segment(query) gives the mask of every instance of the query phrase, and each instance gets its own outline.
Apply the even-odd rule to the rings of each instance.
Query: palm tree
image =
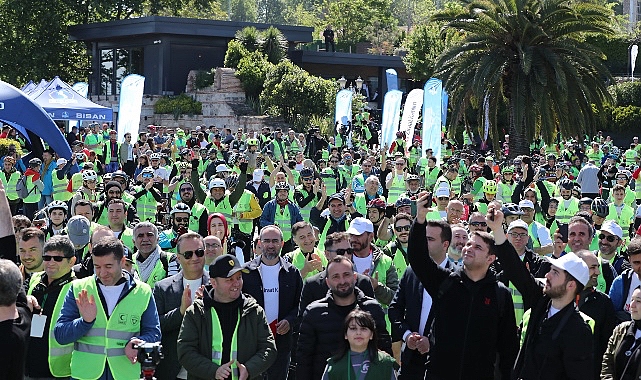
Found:
[[[499,106],[507,107],[508,120],[503,120],[510,133],[510,155],[529,154],[529,141],[540,134],[549,143],[553,143],[558,132],[567,137],[593,131],[598,117],[603,109],[603,104],[611,101],[605,82],[612,77],[603,63],[604,55],[582,39],[588,33],[611,33],[610,20],[612,13],[609,9],[590,1],[544,0],[463,0],[463,8],[445,10],[434,18],[446,22],[446,27],[463,32],[465,36],[463,42],[445,50],[436,63],[436,76],[442,79],[445,87],[450,93],[451,105],[453,110],[452,123],[461,120],[467,108],[477,108],[479,125],[489,121],[491,134],[496,148],[499,137],[497,118]]]
[[[267,57],[268,61],[274,64],[278,64],[282,59],[286,57],[287,51],[287,40],[283,34],[275,26],[271,26],[262,33],[263,40],[261,50]]]

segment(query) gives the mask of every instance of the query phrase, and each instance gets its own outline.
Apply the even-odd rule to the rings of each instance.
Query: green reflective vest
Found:
[[[388,203],[393,204],[396,202],[402,193],[406,192],[405,181],[405,176],[400,177],[392,173],[393,179],[391,186],[388,190]]]
[[[166,278],[168,273],[165,269],[161,259],[158,259],[156,263],[152,272],[149,277],[145,282],[152,288],[155,284],[155,283]],[[132,259],[133,257],[133,266],[136,272],[140,274],[137,257],[138,257],[138,253],[134,253]],[[174,253],[164,251],[167,253],[167,260],[168,262]]]
[[[627,204],[623,204],[619,211],[613,203],[609,203],[609,212],[605,219],[608,220],[613,220],[622,228],[624,232],[628,230],[630,225],[634,222],[635,215],[635,211]]]
[[[274,224],[280,228],[282,232],[283,236],[283,241],[287,241],[291,240],[292,234],[292,228],[289,209],[289,205],[280,206],[282,205],[276,205]]]
[[[305,253],[304,255],[299,247],[297,249],[287,254],[291,262],[300,272],[304,266],[305,262],[307,259]],[[313,254],[317,254],[320,258],[324,269],[327,265],[328,261],[324,253],[317,248],[314,248]],[[311,270],[303,279],[310,277],[320,272],[319,270]]]
[[[251,212],[251,199],[254,194],[248,190],[245,189],[238,202],[233,208],[233,212],[240,214],[240,213]],[[240,231],[246,234],[251,234],[253,227],[253,219],[245,219],[233,218],[233,224],[237,224]],[[291,227],[290,229],[290,237],[291,235]]]
[[[8,180],[4,171],[0,175],[0,180],[4,186],[7,197],[10,200],[15,200],[20,199],[16,190],[16,187],[21,176],[21,172],[17,171],[12,172]]]
[[[139,363],[131,364],[125,353],[125,347],[131,338],[140,334],[141,328],[140,324],[142,315],[147,308],[152,294],[151,289],[148,285],[135,280],[135,285],[126,296],[119,301],[108,319],[99,296],[95,276],[85,278],[73,282],[73,291],[76,298],[82,290],[86,290],[89,296],[93,296],[96,301],[97,315],[92,327],[84,336],[74,343],[74,349],[71,361],[71,377],[75,379],[84,380],[98,379],[103,373],[107,361],[114,379],[140,379],[141,367]]]
[[[219,318],[214,307],[211,307],[212,333],[212,354],[211,359],[213,363],[219,366],[222,366],[223,346],[223,334]],[[239,372],[237,363],[238,343],[238,329],[241,317],[240,310],[238,311],[237,322],[232,337],[230,359],[234,361],[230,368],[232,373],[231,379],[235,380],[239,379]]]
[[[192,207],[189,222],[189,226],[188,228],[193,231],[198,232],[199,230],[199,225],[200,219],[203,213],[207,211],[206,207],[201,204],[196,202]]]
[[[524,310],[522,294],[515,287],[512,282],[508,282],[508,288],[511,294],[512,299],[513,303],[517,326],[523,320]]]
[[[311,210],[314,206],[315,207],[318,202],[319,198],[316,196],[314,196],[313,200],[308,203],[304,208],[299,205],[300,212],[303,219],[303,220],[308,221],[310,220],[310,216]],[[304,198],[307,198],[310,194],[305,190],[303,185],[299,185],[296,189],[301,192]]]
[[[149,221],[155,223],[156,219],[157,207],[157,203],[151,192],[147,191],[146,193],[136,200],[136,208],[140,221]],[[145,189],[141,186],[137,186],[134,190],[137,193]]]
[[[223,214],[229,223],[232,218],[232,214],[233,210],[231,204],[230,204],[228,195],[225,195],[217,204],[212,196],[208,194],[203,203],[207,210],[209,214],[217,212]]]
[[[55,377],[69,377],[71,374],[71,361],[74,345],[73,343],[62,345],[58,343],[54,336],[54,329],[64,303],[64,300],[73,282],[71,281],[63,285],[55,304],[52,315],[48,317],[50,321],[48,340],[49,348],[48,364],[51,374]],[[45,272],[38,272],[33,274],[29,282],[27,295],[32,295],[33,290],[37,284],[41,282],[42,277]]]
[[[365,218],[367,215],[367,206],[368,200],[366,191],[362,193],[358,194],[355,195],[354,200],[354,207],[358,213],[364,216]],[[382,196],[376,196],[372,199],[378,198],[382,199],[384,202],[385,200],[386,199]]]
[[[325,242],[327,237],[327,233],[331,225],[332,225],[331,220],[329,220],[330,216],[328,216],[328,219],[319,237],[318,248],[319,250],[324,251],[325,249]],[[344,231],[347,231],[349,227],[350,222],[347,217],[343,220],[344,226]]]
[[[58,180],[57,173],[58,169],[56,169],[52,172],[53,194],[53,199],[59,201],[64,201],[66,202],[73,198],[73,194],[67,190],[68,182],[69,182],[65,175],[62,180]]]
[[[571,197],[567,206],[566,207],[566,202],[562,197],[558,197],[558,207],[556,215],[556,219],[559,223],[563,223],[567,224],[569,221],[579,210],[580,205],[578,199]]]

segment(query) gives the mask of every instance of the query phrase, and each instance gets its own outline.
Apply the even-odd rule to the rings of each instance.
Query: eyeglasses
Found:
[[[331,160],[330,163],[339,163],[339,161],[333,160]]]
[[[396,166],[402,166],[405,164],[403,163],[395,163]]]
[[[438,197],[437,200],[442,201],[449,201],[449,198],[447,197]]]
[[[468,223],[472,226],[477,227],[487,227],[487,223],[486,222],[482,222],[474,221],[476,222],[472,222]]]
[[[215,243],[206,243],[205,246],[206,249],[216,249],[221,248],[223,247],[219,244]]]
[[[410,225],[406,225],[404,226],[396,226],[395,228],[396,232],[410,231]]]
[[[514,238],[524,238],[528,237],[528,233],[510,233],[508,234]]]
[[[313,179],[313,177],[305,177],[301,179],[303,179],[303,181],[312,181]]]
[[[326,250],[330,252],[334,252],[338,255],[345,255],[346,253],[350,255],[352,255],[354,252],[352,248],[343,249],[341,248],[342,249],[332,250],[328,249]]]
[[[186,222],[190,221],[189,220],[189,217],[175,217],[174,220],[179,223]]]
[[[613,242],[618,239],[618,237],[613,235],[609,235],[607,236],[603,234],[599,234],[598,238],[600,239],[598,240],[602,240],[604,239],[608,241],[609,242]]]
[[[198,257],[203,257],[205,253],[204,249],[197,249],[199,250],[191,251],[186,251],[183,253],[178,253],[178,254],[183,256],[186,260],[188,260],[192,258],[194,254]]]
[[[42,257],[44,261],[51,261],[52,259],[56,262],[61,262],[65,259],[69,259],[68,257],[60,256],[55,256],[43,255]]]
[[[192,188],[188,187],[183,187],[185,188],[180,189],[180,192],[192,192]]]

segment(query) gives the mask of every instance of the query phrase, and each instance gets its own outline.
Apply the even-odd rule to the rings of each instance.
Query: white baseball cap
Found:
[[[264,171],[261,169],[255,169],[253,172],[253,181],[255,182],[261,182],[264,176]]]
[[[518,219],[516,220],[515,220],[509,224],[507,232],[509,233],[512,230],[516,228],[521,228],[527,231],[528,231],[529,226],[528,225],[525,221]]]
[[[557,259],[553,259],[549,257],[545,257],[552,265],[560,269],[564,270],[570,274],[584,286],[586,285],[590,277],[589,273],[589,269],[585,262],[573,253],[571,252],[564,255]]]
[[[533,203],[531,200],[523,199],[525,200],[521,200],[518,205],[521,209],[526,208],[530,208],[534,209],[535,208]]]
[[[57,166],[61,165],[65,165],[67,164],[67,160],[64,158],[59,158],[56,163]]]
[[[220,164],[216,166],[216,172],[228,172],[230,171],[228,167],[224,164]]]
[[[601,227],[600,231],[604,231],[608,232],[613,235],[617,236],[620,239],[624,238],[623,237],[623,231],[622,229],[615,221],[611,220],[608,220],[604,221]]]
[[[371,221],[365,218],[361,217],[357,217],[352,220],[349,228],[346,232],[352,235],[361,235],[366,232],[373,233],[374,229],[373,225]]]
[[[434,194],[436,198],[445,197],[450,198],[450,191],[448,187],[439,187]]]

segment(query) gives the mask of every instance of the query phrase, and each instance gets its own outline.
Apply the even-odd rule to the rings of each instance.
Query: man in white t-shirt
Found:
[[[256,299],[260,306],[264,308],[267,321],[275,338],[278,355],[276,361],[267,371],[269,379],[283,380],[287,379],[292,347],[292,332],[297,328],[296,324],[299,303],[302,289],[302,279],[299,270],[281,256],[281,251],[284,244],[282,231],[278,226],[268,225],[261,229],[259,237],[259,244],[262,254],[243,266],[250,271],[243,274],[243,291]]]
[[[177,242],[177,260],[182,270],[175,275],[164,279],[155,283],[153,293],[159,314],[164,358],[158,366],[156,372],[160,379],[187,379],[187,372],[179,363],[176,349],[178,335],[186,309],[192,304],[195,297],[195,293],[200,287],[209,283],[209,276],[204,270],[205,256],[203,239],[198,233],[189,232],[180,236]]]
[[[627,269],[615,278],[610,289],[609,294],[615,309],[617,316],[620,321],[627,321],[631,319],[629,310],[631,299],[631,294],[641,283],[640,275],[641,271],[641,237],[637,236],[631,240],[627,247],[627,251],[628,259],[632,267],[631,269]]]

